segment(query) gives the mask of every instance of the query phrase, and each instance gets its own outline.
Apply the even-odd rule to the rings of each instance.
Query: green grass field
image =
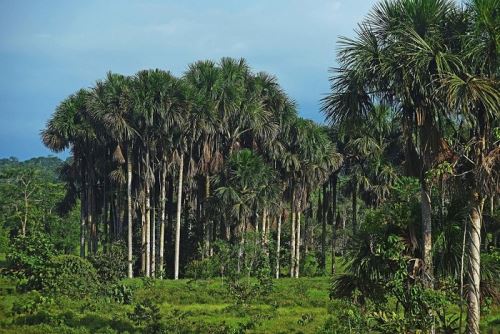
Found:
[[[247,305],[236,306],[221,280],[201,281],[179,280],[147,281],[139,279],[125,280],[124,284],[133,288],[134,292],[133,303],[142,303],[148,300],[159,306],[161,315],[173,320],[178,319],[181,324],[189,324],[192,330],[214,330],[220,327],[222,331],[245,327],[248,333],[316,333],[327,318],[328,288],[329,282],[327,278],[312,278],[294,279],[284,278],[274,281],[274,291],[266,296],[255,299]],[[12,311],[19,302],[31,298],[30,293],[20,294],[15,292],[12,282],[2,279],[0,287],[1,298],[0,305],[0,333],[97,333],[134,332],[134,326],[127,314],[133,311],[133,306],[120,304],[101,298],[73,300],[63,297],[54,298],[36,312],[13,316]]]
[[[171,333],[318,333],[332,313],[340,314],[329,299],[330,278],[326,276],[322,277],[292,279],[285,277],[273,281],[271,292],[261,294],[249,299],[244,303],[238,303],[234,293],[230,293],[226,282],[221,279],[205,280],[159,280],[135,278],[122,280],[120,284],[131,291],[132,300],[129,304],[120,303],[106,297],[92,296],[81,298],[70,298],[63,296],[44,297],[36,291],[22,293],[16,290],[16,281],[0,277],[0,333],[39,333],[43,334],[58,333],[78,334],[83,333],[143,333],[144,326],[134,321],[131,316],[136,305],[144,305],[150,302],[158,307],[161,319],[172,327]],[[482,320],[483,333],[500,333],[500,308],[492,307]],[[337,273],[343,272],[343,264],[339,257],[336,261]],[[5,261],[5,254],[0,254],[0,269]],[[331,258],[327,258],[327,268],[331,267]],[[254,284],[257,280],[251,279],[249,283]],[[449,311],[457,312],[457,308]]]
[[[138,279],[124,280],[123,284],[133,289],[133,304],[143,304],[148,300],[158,306],[162,318],[176,329],[175,333],[315,333],[319,331],[329,316],[327,309],[329,301],[328,295],[329,279],[325,277],[293,279],[285,278],[274,280],[274,287],[271,293],[254,299],[246,305],[235,305],[235,301],[221,280],[198,281],[186,280],[146,280]],[[37,307],[33,301],[41,296],[36,293],[17,293],[12,282],[2,278],[0,282],[0,333],[139,333],[141,329],[130,318],[129,314],[133,312],[135,306],[116,303],[105,298],[71,299],[64,297],[56,297],[45,300]],[[483,319],[483,327],[486,333],[499,333],[500,325],[497,310],[493,310],[491,314]],[[26,309],[13,315],[20,305]]]

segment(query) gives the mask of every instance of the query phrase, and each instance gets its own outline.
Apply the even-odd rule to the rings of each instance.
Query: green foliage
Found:
[[[414,199],[411,183],[406,181],[406,185],[399,183],[393,199],[383,205],[379,209],[370,210],[366,213],[365,222],[361,230],[353,238],[346,265],[346,273],[334,278],[330,296],[353,301],[364,306],[364,316],[368,319],[365,325],[374,330],[384,333],[404,333],[430,329],[433,325],[439,329],[439,320],[441,310],[448,308],[453,300],[446,290],[433,290],[424,287],[423,283],[425,279],[419,269],[422,261],[412,252],[417,245],[409,237],[410,227],[415,215],[415,202],[402,202],[401,198]],[[448,326],[446,317],[441,325]]]
[[[147,300],[142,303],[134,305],[134,311],[128,314],[129,318],[133,321],[138,325],[142,325],[152,323],[157,323],[161,318],[160,314],[160,310],[157,305],[148,300]]]
[[[106,287],[104,293],[105,295],[115,302],[123,304],[131,304],[133,299],[133,290],[129,286],[122,284],[116,284],[112,285],[106,285]]]
[[[88,257],[88,259],[95,269],[99,279],[102,284],[113,284],[126,276],[127,266],[127,249],[125,243],[121,241],[112,243],[106,252],[100,250],[95,254]]]
[[[80,257],[72,255],[60,255],[52,258],[49,265],[42,271],[43,283],[42,289],[51,294],[60,294],[75,297],[91,296],[97,293],[99,286],[98,276],[95,269],[89,261]]]
[[[55,254],[54,247],[45,235],[40,233],[35,232],[24,236],[19,236],[14,239],[10,248],[10,251],[7,255],[7,273],[19,279],[20,289],[29,290],[35,289],[40,290],[43,286],[43,272],[49,265],[51,257]]]
[[[250,232],[244,234],[245,243],[241,244],[232,244],[226,241],[219,240],[214,243],[214,255],[203,259],[191,261],[187,266],[186,273],[186,277],[197,279],[205,279],[219,277],[260,277],[271,276],[271,272],[268,254],[266,249],[261,246],[262,235],[258,233]]]
[[[308,254],[303,260],[304,261],[300,264],[302,265],[300,272],[302,277],[313,277],[323,275],[321,267],[319,265],[318,260],[316,256],[312,254]]]
[[[227,282],[229,294],[232,296],[236,304],[242,304],[244,305],[250,303],[251,299],[255,297],[258,291],[258,286],[250,279],[234,279]]]
[[[329,317],[318,333],[324,334],[329,333],[361,333],[366,332],[370,328],[369,326],[367,317],[363,314],[359,308],[349,302],[341,300],[334,300],[328,306],[328,311]]]
[[[328,300],[328,279],[324,277],[291,279],[285,278],[274,280],[274,288],[270,293],[258,296],[246,305],[236,305],[232,296],[227,294],[227,286],[219,279],[210,281],[168,280],[157,280],[154,284],[146,286],[141,279],[125,279],[122,284],[134,291],[133,305],[118,303],[107,296],[97,296],[78,298],[55,295],[43,303],[40,293],[32,292],[19,294],[13,290],[0,296],[0,332],[9,334],[26,333],[76,333],[81,334],[106,333],[143,333],[147,330],[153,333],[181,333],[243,333],[247,332],[268,333],[289,333],[293,332],[318,333],[322,327],[322,333],[390,333],[375,328],[395,326],[392,312],[396,312],[400,319],[401,309],[397,312],[389,307],[377,307],[369,301],[363,309],[347,300]],[[492,305],[491,314],[484,318],[482,331],[498,328],[498,315],[500,310]],[[17,314],[12,313],[13,304],[28,304],[37,299],[30,315],[28,306],[24,312],[19,309]],[[448,327],[457,326],[452,321],[456,313],[454,307],[447,307],[446,314]],[[137,312],[138,317],[144,319],[140,324],[130,319],[129,314],[134,312],[136,304],[142,304],[142,310]],[[440,316],[436,321],[437,333],[456,333],[452,331],[445,332]],[[388,318],[384,325],[380,324],[376,313],[385,313]],[[0,281],[0,293],[8,290],[3,285],[9,283]],[[154,312],[155,305],[159,309],[158,314]]]
[[[53,299],[42,295],[37,291],[30,291],[30,292],[22,296],[15,301],[12,306],[12,311],[11,311],[13,315],[26,314],[33,314],[42,309],[47,307],[53,303]]]
[[[215,257],[211,257],[203,259],[196,259],[190,262],[186,267],[185,277],[196,279],[207,279],[216,277],[221,275],[221,266],[218,260],[221,259],[217,256]]]
[[[77,256],[69,255],[55,255],[54,247],[45,235],[40,233],[31,233],[24,237],[20,236],[14,239],[7,257],[7,273],[12,276],[18,278],[18,289],[25,291],[34,290],[45,291],[52,294],[62,294],[77,297],[95,293],[99,285],[96,271],[90,262]]]
[[[73,253],[77,244],[79,229],[78,221],[79,209],[76,207],[63,217],[58,214],[59,203],[65,198],[65,186],[56,176],[62,163],[60,159],[52,157],[44,158],[40,157],[21,162],[14,159],[3,159],[0,167],[0,252],[8,252],[8,244],[4,238],[8,235],[17,236],[23,234],[38,233],[44,233],[58,251],[64,253]]]
[[[495,304],[500,304],[500,249],[495,249],[488,253],[481,253],[481,294],[483,298],[483,301],[487,301],[488,299]]]

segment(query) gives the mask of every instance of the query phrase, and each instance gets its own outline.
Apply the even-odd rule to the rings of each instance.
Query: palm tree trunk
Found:
[[[355,178],[353,181],[352,201],[352,224],[353,234],[356,234],[357,232],[357,196],[358,188],[357,183]]]
[[[317,212],[318,220],[320,220],[322,229],[321,230],[321,265],[322,269],[326,274],[326,220],[323,213],[323,204],[321,200],[322,196],[320,195],[323,195],[323,201],[325,201],[326,196],[326,182],[322,187],[322,193],[321,191],[319,192],[318,201],[318,208]]]
[[[93,252],[93,240],[92,230],[93,224],[92,203],[92,185],[89,181],[89,183],[87,183],[87,202],[86,200],[87,208],[87,226],[88,232],[87,230],[88,236],[87,244],[88,242],[87,249],[89,254]]]
[[[257,211],[256,206],[254,206],[253,213],[252,217],[250,218],[252,219],[251,224],[254,223],[256,235],[259,235],[259,223]],[[258,238],[256,238],[255,243],[256,241],[256,245],[258,241]]]
[[[270,264],[269,244],[269,238],[271,221],[266,208],[264,215],[265,228],[263,230],[264,235],[263,236],[263,247],[265,255],[265,257],[269,264]]]
[[[270,221],[270,217],[268,213],[267,215],[266,222],[266,233],[265,244],[267,248],[269,245],[269,239],[271,226],[275,224],[276,221],[274,217],[272,221]]]
[[[237,273],[240,274],[242,269],[244,252],[245,239],[246,227],[246,219],[244,222],[241,213],[241,209],[237,217],[239,217],[238,221],[240,228],[240,239],[238,252]]]
[[[132,150],[130,145],[128,145],[127,152],[127,197],[128,231],[128,277],[131,278],[133,277],[133,264],[132,262],[133,252],[132,246],[133,238],[132,207]]]
[[[278,217],[277,236],[277,240],[276,259],[276,279],[279,279],[280,273],[280,261],[281,241],[281,230],[282,218],[282,214],[281,211]]]
[[[149,153],[149,149],[146,149],[146,158],[145,171],[146,175],[145,182],[145,204],[146,208],[145,217],[146,218],[145,223],[145,230],[146,238],[145,245],[146,257],[145,261],[146,265],[146,277],[150,277],[151,269],[151,254],[150,250],[151,240],[151,205],[150,200],[151,202],[150,193],[150,168]]]
[[[468,326],[467,333],[472,334],[476,334],[480,333],[479,325],[480,321],[480,257],[481,235],[481,222],[484,203],[484,199],[480,194],[475,192],[472,210],[470,218],[471,226],[469,234],[470,238],[469,247],[469,264],[468,277],[469,281],[468,302]]]
[[[423,258],[425,266],[424,284],[428,287],[433,288],[433,275],[432,252],[432,222],[431,215],[432,211],[431,204],[431,195],[427,183],[423,177],[421,179],[421,208],[422,222]]]
[[[141,247],[141,269],[142,275],[145,275],[146,271],[146,238],[147,240],[146,233],[147,228],[146,225],[146,218],[145,211],[146,213],[145,207],[146,207],[145,203],[145,199],[144,197],[141,201],[141,242],[142,240]]]
[[[261,245],[263,247],[265,247],[266,243],[266,234],[267,226],[266,228],[267,213],[267,209],[265,208],[263,208],[262,217],[262,228]]]
[[[467,222],[468,221],[464,220],[463,230],[462,251],[461,255],[460,272],[460,306],[459,327],[460,332],[462,328],[463,319],[463,315],[464,295],[464,265],[466,246],[467,223]]]
[[[332,276],[335,272],[335,242],[336,222],[337,200],[337,190],[338,176],[338,172],[336,172],[332,175],[331,180],[331,191],[332,195],[331,208],[332,232],[331,249],[332,263],[331,268]]]
[[[86,206],[85,199],[85,192],[83,189],[82,191],[80,203],[80,255],[81,257],[85,257],[85,240],[86,220],[86,216],[85,211]]]
[[[166,192],[166,162],[164,159],[162,163],[162,168],[160,186],[160,226],[159,249],[159,266],[160,278],[163,279],[164,269],[164,250],[165,228]]]
[[[205,177],[205,196],[203,205],[204,223],[205,224],[204,229],[205,246],[203,250],[207,252],[206,256],[210,256],[210,237],[211,231],[208,210],[208,202],[210,194],[210,178],[208,174]]]
[[[180,244],[180,237],[181,221],[182,199],[183,170],[184,166],[184,156],[183,152],[180,156],[179,170],[178,183],[177,207],[176,225],[175,236],[175,251],[174,274],[174,279],[178,280],[179,276],[179,266]]]
[[[295,249],[296,245],[296,217],[294,205],[294,193],[292,189],[291,218],[291,250],[290,271],[290,277],[294,278],[294,273],[295,259],[296,253]]]
[[[102,213],[103,233],[104,233],[103,240],[103,249],[104,253],[106,253],[108,249],[109,243],[110,245],[110,240],[107,215],[108,210],[107,206],[107,197],[106,184],[106,180],[104,180],[103,183],[103,199],[102,210],[101,215]]]
[[[151,207],[151,225],[152,223],[151,230],[151,277],[155,277],[156,269],[156,214],[155,207],[154,203]]]
[[[306,209],[304,213],[303,242],[302,241],[303,247],[303,252],[304,258],[308,256],[309,250],[309,236],[311,219],[312,219],[311,215],[312,209]],[[312,203],[310,203],[310,204],[312,208]]]
[[[299,210],[297,213],[297,223],[296,230],[297,234],[296,241],[296,245],[295,249],[296,251],[294,267],[295,265],[295,275],[294,273],[295,279],[299,277],[300,260],[301,242],[301,213]]]

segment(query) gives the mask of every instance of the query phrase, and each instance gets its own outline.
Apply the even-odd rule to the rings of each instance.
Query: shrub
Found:
[[[16,299],[12,306],[12,311],[11,311],[13,315],[28,314],[32,314],[36,313],[39,309],[44,308],[53,303],[53,301],[51,298],[43,296],[37,291],[32,291],[28,293],[23,295],[22,295]]]
[[[51,258],[50,265],[43,271],[43,289],[50,293],[61,294],[73,297],[82,297],[86,295],[96,294],[99,284],[96,271],[90,262],[85,259],[72,255],[62,255]]]
[[[370,326],[367,318],[358,307],[349,302],[341,300],[333,300],[328,306],[329,317],[319,332],[320,333],[366,333],[370,332]]]
[[[18,288],[25,291],[30,290],[41,290],[43,283],[42,273],[48,265],[52,256],[56,253],[53,246],[45,235],[40,233],[33,233],[25,236],[19,236],[14,239],[10,247],[10,251],[7,255],[7,273],[19,279],[19,283]]]
[[[133,321],[138,325],[143,325],[152,322],[158,322],[161,318],[160,311],[159,307],[148,300],[143,303],[135,304],[134,311],[128,314],[129,318]]]
[[[301,275],[304,277],[313,277],[318,276],[322,274],[322,271],[318,263],[316,256],[311,254],[309,254],[305,257],[301,270]]]
[[[196,259],[192,261],[188,264],[186,268],[186,272],[185,276],[189,278],[198,279],[207,279],[219,276],[219,267],[218,259],[214,257],[211,258],[207,258],[198,260]]]
[[[131,304],[133,297],[133,290],[128,286],[121,284],[117,284],[110,286],[106,289],[105,294],[112,300],[118,303],[125,304]]]
[[[105,253],[101,251],[93,255],[88,258],[97,272],[98,277],[101,283],[109,284],[113,284],[126,276],[127,268],[127,250],[123,241],[119,241],[112,244],[109,250]]]

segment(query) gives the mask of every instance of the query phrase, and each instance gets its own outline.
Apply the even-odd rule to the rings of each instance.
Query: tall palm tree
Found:
[[[436,76],[455,66],[458,59],[448,52],[449,48],[445,45],[450,21],[453,16],[452,2],[447,0],[415,0],[413,1],[383,1],[374,8],[367,19],[359,26],[356,39],[342,38],[339,54],[340,67],[332,79],[332,94],[324,99],[324,110],[332,123],[352,122],[364,117],[373,110],[373,99],[383,99],[393,103],[395,110],[400,113],[407,145],[407,163],[409,167],[409,173],[419,177],[421,181],[422,240],[422,253],[426,268],[427,285],[432,285],[432,231],[430,190],[425,177],[427,172],[435,163],[434,159],[439,150],[441,141],[438,121],[443,103],[435,93],[438,86]]]
[[[132,201],[133,161],[133,148],[135,144],[137,133],[135,126],[136,119],[132,109],[131,92],[131,85],[130,78],[109,72],[105,81],[98,81],[93,89],[88,104],[93,117],[98,120],[104,130],[102,134],[107,134],[116,145],[115,151],[117,155],[122,157],[122,146],[126,151],[127,177],[127,221],[128,227],[127,232],[128,262],[127,271],[129,279],[133,277],[133,208]]]
[[[92,167],[90,158],[95,147],[97,139],[87,108],[87,102],[90,92],[86,90],[79,90],[78,92],[70,96],[59,104],[55,112],[47,123],[46,127],[41,134],[43,143],[54,152],[61,152],[68,148],[71,149],[73,157],[73,163],[79,172],[81,210],[80,239],[80,256],[85,257],[85,242],[86,228],[90,225],[92,218],[92,213],[90,203],[92,199],[87,194],[91,194],[90,189],[91,184],[89,178]]]
[[[480,309],[480,266],[481,230],[485,197],[500,193],[500,144],[493,132],[494,126],[499,126],[500,110],[500,92],[497,79],[499,73],[498,62],[500,52],[499,39],[500,33],[498,13],[500,6],[500,0],[491,1],[475,0],[468,2],[466,10],[469,15],[467,25],[468,31],[461,51],[462,65],[459,71],[444,75],[442,80],[443,90],[448,97],[448,102],[451,110],[463,116],[465,131],[469,136],[465,138],[466,146],[465,151],[469,152],[465,164],[470,173],[466,177],[465,181],[470,185],[470,210],[469,249],[468,253],[469,261],[468,275],[469,279],[468,302],[468,333],[479,333]]]
[[[489,78],[478,76],[472,76],[465,73],[462,77],[455,75],[451,75],[444,81],[449,93],[449,102],[465,114],[472,137],[470,141],[472,142],[471,153],[468,158],[473,164],[470,171],[472,173],[469,182],[471,183],[470,206],[469,253],[469,269],[468,273],[470,282],[468,296],[468,332],[473,333],[479,333],[480,307],[480,264],[481,230],[484,204],[486,197],[500,192],[500,172],[500,147],[492,132],[492,126],[500,115],[500,92],[496,83]]]
[[[174,160],[177,162],[178,166],[177,176],[178,180],[177,191],[177,201],[176,216],[175,239],[174,266],[174,279],[179,279],[180,258],[181,216],[184,175],[185,163],[185,153],[187,150],[187,141],[190,134],[189,129],[186,125],[186,118],[189,117],[193,107],[193,92],[191,87],[183,81],[180,81],[178,86],[179,102],[178,112],[181,112],[184,117],[177,119],[172,128],[172,144]]]
[[[301,244],[301,214],[305,207],[309,201],[309,197],[314,189],[326,181],[331,173],[339,168],[342,161],[341,156],[337,154],[325,131],[310,121],[297,118],[291,127],[288,140],[285,149],[287,152],[284,157],[283,162],[289,183],[289,187],[291,214],[291,258],[290,273],[291,277],[298,277],[299,275]]]
[[[155,264],[155,259],[151,258],[152,249],[156,247],[151,241],[151,232],[156,229],[155,222],[151,220],[151,199],[152,195],[151,191],[156,181],[154,177],[155,171],[154,157],[157,153],[157,148],[171,142],[172,128],[181,126],[183,112],[181,102],[180,83],[168,72],[157,69],[138,72],[134,78],[132,88],[133,107],[138,119],[138,130],[142,133],[140,137],[143,155],[141,162],[143,166],[142,171],[144,202],[143,212],[144,220],[143,234],[145,238],[144,249],[145,253],[144,260],[146,277],[156,270],[150,267]],[[164,148],[160,161],[165,160]]]
[[[188,71],[184,74],[183,78],[192,92],[192,107],[189,125],[190,129],[192,143],[195,143],[195,155],[197,156],[199,169],[204,177],[203,223],[204,255],[211,249],[210,242],[211,222],[209,220],[209,212],[208,208],[210,196],[210,175],[220,170],[221,166],[221,154],[216,141],[216,134],[219,124],[218,104],[222,87],[221,82],[220,69],[213,61],[200,61],[193,64],[189,65]]]

